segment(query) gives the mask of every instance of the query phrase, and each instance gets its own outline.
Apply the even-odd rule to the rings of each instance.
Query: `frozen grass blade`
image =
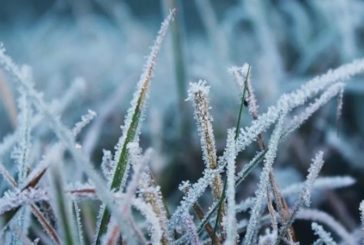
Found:
[[[233,73],[236,82],[240,88],[242,93],[239,111],[238,116],[237,124],[236,126],[234,139],[236,142],[239,131],[241,122],[241,121],[243,109],[246,104],[247,83],[250,78],[250,72],[251,68],[249,64],[244,64],[241,70],[235,67],[234,67],[229,70]],[[217,230],[218,230],[221,219],[222,213],[222,207],[225,200],[227,185],[227,176],[224,181],[223,191],[219,201],[219,205],[218,209],[217,216],[215,223],[214,231],[214,235],[215,243],[217,238],[216,234]],[[234,148],[234,153],[236,156],[235,150]]]
[[[361,201],[359,208],[360,214],[361,227],[362,233],[362,239],[364,242],[364,201]]]
[[[284,221],[284,223],[281,229],[280,230],[278,238],[276,242],[277,245],[279,244],[284,237],[294,221],[296,215],[302,206],[309,207],[310,205],[311,193],[314,183],[317,178],[322,167],[324,163],[323,158],[323,152],[319,151],[315,156],[312,162],[308,171],[309,173],[305,182],[299,198],[292,212],[292,213],[288,219]]]
[[[75,220],[72,214],[71,208],[71,204],[68,200],[71,198],[66,196],[64,190],[64,186],[62,174],[62,170],[56,165],[58,164],[53,164],[51,171],[50,181],[52,185],[53,204],[55,213],[57,218],[58,226],[60,229],[62,235],[63,243],[66,245],[71,245],[76,244],[76,237],[74,232],[76,227],[73,222]]]
[[[143,72],[137,86],[137,90],[132,101],[131,106],[127,114],[123,128],[123,136],[120,138],[116,148],[115,161],[117,162],[115,168],[110,184],[110,189],[116,191],[123,187],[122,182],[126,180],[125,172],[128,162],[128,154],[127,145],[138,137],[140,126],[151,81],[153,77],[156,60],[159,53],[162,42],[167,32],[169,26],[174,16],[175,11],[173,9],[163,23],[149,55]],[[99,245],[101,236],[106,233],[108,224],[110,219],[110,211],[104,207],[101,210],[101,214],[96,235],[95,243]]]
[[[235,200],[235,155],[236,157],[235,150],[235,135],[233,129],[228,131],[227,148],[227,188],[226,192],[227,196],[227,206],[226,227],[226,231],[227,235],[226,240],[224,244],[228,245],[229,244],[235,244],[238,236],[237,232],[237,228]]]
[[[311,225],[311,226],[314,231],[314,233],[320,238],[313,244],[316,245],[321,244],[323,243],[327,245],[335,245],[337,244],[332,238],[330,233],[324,230],[324,228],[320,225],[314,222]]]
[[[269,182],[269,174],[271,171],[277,152],[279,141],[281,134],[284,121],[285,115],[280,117],[280,118],[275,128],[271,137],[270,142],[268,146],[268,150],[265,156],[264,166],[261,174],[260,179],[256,193],[256,198],[254,206],[252,209],[248,227],[247,226],[247,231],[244,238],[243,244],[248,245],[253,243],[253,239],[256,232],[259,217],[261,213],[262,206],[263,206],[266,199],[267,189]]]
[[[313,209],[301,209],[297,214],[297,219],[316,221],[326,225],[328,227],[338,235],[339,235],[345,244],[353,245],[356,244],[355,240],[351,235],[346,229],[345,227],[344,227],[331,216],[325,212]]]
[[[245,179],[260,162],[262,161],[266,151],[264,152],[260,152],[247,164],[245,166],[239,173],[236,181],[235,188],[241,184]],[[209,211],[205,216],[198,226],[198,232],[200,235],[206,225],[209,221],[212,216],[218,209],[220,202],[221,201],[218,201],[213,204],[209,209]],[[176,244],[182,244],[186,242],[186,236],[182,237],[176,241]]]
[[[84,245],[85,243],[83,233],[83,229],[81,217],[81,211],[78,204],[76,200],[75,199],[72,203],[72,208],[74,213],[75,221],[74,223],[77,224],[77,230],[78,244],[80,245]]]
[[[288,112],[299,106],[303,105],[310,99],[331,85],[343,81],[350,79],[354,75],[364,72],[364,60],[362,59],[343,65],[320,76],[316,77],[304,84],[298,89],[290,93],[282,95],[278,100],[275,106],[272,106],[268,108],[267,112],[260,114],[250,127],[240,129],[240,133],[237,140],[237,153],[242,151],[257,139],[258,135],[265,131],[273,124],[277,121],[283,109]]]
[[[162,239],[161,243],[164,245],[171,244],[173,235],[168,229],[168,211],[163,201],[163,197],[159,186],[157,186],[152,176],[151,172],[149,168],[142,174],[143,175],[139,184],[140,193],[146,203],[150,204],[154,212],[157,216],[162,230]]]

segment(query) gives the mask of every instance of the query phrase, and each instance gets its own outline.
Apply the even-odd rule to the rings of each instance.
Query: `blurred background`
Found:
[[[224,149],[227,129],[236,125],[240,99],[238,87],[228,69],[233,65],[240,66],[246,62],[252,65],[252,79],[261,113],[283,93],[298,88],[300,84],[319,74],[364,55],[364,0],[310,0],[304,1],[264,0],[130,0],[126,1],[116,0],[1,0],[0,17],[0,41],[17,64],[29,64],[33,69],[36,87],[43,92],[47,102],[63,98],[75,83],[80,83],[76,97],[65,109],[61,117],[70,128],[89,108],[99,114],[95,121],[81,134],[84,150],[99,168],[103,149],[113,149],[121,133],[120,128],[147,55],[161,23],[169,8],[177,8],[176,19],[164,44],[157,64],[144,124],[142,128],[141,142],[144,147],[153,147],[158,154],[152,166],[165,195],[173,201],[182,194],[175,190],[181,180],[200,178],[203,167],[199,140],[190,102],[185,101],[188,82],[206,79],[211,86],[210,97],[215,135],[219,154]],[[311,159],[318,149],[324,149],[326,163],[321,175],[351,175],[358,181],[354,186],[336,191],[327,191],[315,199],[316,206],[331,213],[350,230],[357,226],[359,218],[357,209],[360,201],[364,198],[364,112],[364,85],[361,77],[350,80],[346,87],[341,119],[336,120],[337,101],[333,100],[312,117],[303,127],[282,144],[276,166],[277,179],[281,188],[304,179]],[[17,123],[17,109],[15,101],[18,92],[8,76],[1,72],[0,135],[2,139],[15,130]],[[254,192],[255,184],[254,175],[237,197],[242,198]],[[253,147],[239,156],[239,162],[243,163],[249,160],[257,149]],[[44,127],[37,127],[32,134],[47,138]],[[251,120],[246,112],[242,124],[248,126]],[[3,160],[11,166],[11,159]]]

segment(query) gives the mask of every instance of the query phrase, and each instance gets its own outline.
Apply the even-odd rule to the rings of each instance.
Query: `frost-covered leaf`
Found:
[[[144,70],[137,85],[137,89],[133,97],[130,107],[126,116],[123,128],[123,132],[115,148],[116,150],[114,157],[114,161],[116,162],[113,172],[113,176],[110,182],[110,189],[117,190],[124,187],[127,177],[128,154],[127,145],[131,142],[135,141],[139,135],[140,125],[143,118],[143,114],[149,90],[150,84],[154,74],[154,69],[156,64],[156,60],[160,50],[162,42],[167,32],[170,23],[173,19],[174,15],[174,11],[171,12],[162,24],[157,37],[152,48],[145,65]],[[110,219],[110,211],[103,206],[100,211],[102,213],[101,218],[98,222],[96,237],[95,242],[99,243],[101,237],[106,231],[108,223]]]

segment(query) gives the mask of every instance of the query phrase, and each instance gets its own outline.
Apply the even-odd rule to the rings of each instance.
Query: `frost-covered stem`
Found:
[[[213,228],[209,222],[208,221],[205,225],[205,227],[206,231],[215,245],[219,245],[221,244],[219,238],[218,238],[216,233],[215,233]],[[205,216],[202,207],[197,203],[196,202],[193,206],[193,208],[197,216],[200,221],[203,221]]]
[[[61,243],[61,241],[59,235],[58,235],[56,230],[53,227],[48,221],[43,214],[35,204],[31,204],[32,212],[37,219],[38,221],[45,230],[46,232],[51,238],[55,243],[55,244],[60,245]]]
[[[243,107],[245,106],[246,102],[247,83],[250,78],[250,73],[251,69],[250,65],[249,65],[245,63],[242,67],[243,68],[234,67],[230,68],[230,70],[234,76],[236,82],[240,88],[242,94],[241,97],[241,101],[239,111],[238,118],[235,135],[235,141],[238,136],[240,127],[240,123],[242,115]]]
[[[214,229],[208,221],[207,219],[205,224],[204,225],[206,231],[215,245],[221,245],[220,240],[217,236],[217,235],[214,231]],[[202,221],[201,223],[204,223],[205,215],[202,208],[198,202],[195,202],[192,207],[198,219]],[[186,184],[186,186],[181,186],[185,188],[180,189],[186,194],[187,194],[190,188],[190,184]],[[198,229],[198,234],[200,230],[201,229]]]
[[[342,112],[344,96],[344,88],[342,88],[339,92],[337,104],[336,117],[337,125],[338,125]]]
[[[151,158],[152,150],[150,149],[147,150],[144,155],[142,155],[141,148],[140,149],[138,143],[134,142],[133,143],[129,143],[127,147],[129,152],[130,160],[133,166],[133,175],[131,178],[129,185],[127,186],[126,195],[126,203],[127,201],[132,199],[132,198],[136,193],[138,186],[139,183],[147,164],[150,160]]]
[[[339,82],[330,86],[317,98],[301,112],[293,117],[289,122],[283,136],[284,137],[290,133],[294,131],[299,127],[315,112],[325,104],[332,98],[340,93],[344,88],[344,84]]]
[[[138,198],[134,198],[132,202],[132,205],[141,212],[141,213],[146,219],[150,224],[152,229],[151,236],[151,241],[153,245],[158,244],[160,244],[162,237],[162,230],[160,226],[159,219],[156,213],[154,212],[152,207],[148,204],[142,200]]]
[[[257,120],[258,116],[258,107],[257,102],[253,88],[251,78],[251,66],[245,63],[241,68],[233,68],[233,73],[238,84],[244,89],[243,96],[247,90],[247,96],[246,100],[249,112],[253,120]],[[276,181],[272,169],[269,173],[269,179],[273,192],[274,198],[280,215],[285,221],[289,215],[289,211],[288,206],[284,199],[282,195],[279,187]],[[264,141],[263,135],[261,132],[257,137],[258,148],[262,151],[266,151],[266,145]],[[294,233],[293,229],[290,228],[289,237],[292,242],[293,233]],[[272,208],[270,209],[272,216],[274,211],[273,206],[269,206],[269,202],[267,206]],[[269,193],[267,193],[269,199],[270,198]],[[267,192],[269,189],[267,187]]]
[[[194,203],[195,203],[197,199],[203,192],[207,188],[207,184],[211,178],[211,172],[205,172],[203,176],[196,183],[191,186],[190,190],[186,196],[185,200],[193,199]],[[236,183],[236,187],[248,176],[257,164],[261,162],[266,153],[266,151],[260,152],[247,164],[244,167],[239,173],[237,177]],[[175,212],[172,217],[170,227],[175,228],[180,220],[184,209],[190,208],[193,202],[182,201],[180,205]],[[199,234],[207,223],[212,216],[218,209],[221,200],[220,200],[212,204],[204,218],[201,222],[198,228]],[[187,240],[185,235],[176,241],[176,244],[182,244]],[[223,161],[220,163],[225,164],[225,162]],[[224,167],[225,165],[219,166]]]
[[[203,155],[203,159],[205,163],[206,168],[211,169],[217,169],[217,161],[215,141],[212,124],[212,118],[209,111],[210,107],[208,102],[209,86],[207,86],[206,81],[201,80],[196,83],[191,83],[188,93],[188,100],[191,100],[193,102],[194,110],[194,115],[197,122],[198,130],[200,137],[201,144]],[[221,176],[217,175],[214,179],[212,185],[213,194],[215,198],[215,200],[220,198],[222,193],[222,183]]]
[[[241,130],[237,142],[237,153],[245,149],[249,145],[256,140],[258,135],[263,132],[278,119],[283,107],[289,111],[307,102],[311,98],[329,86],[340,81],[348,80],[351,76],[364,72],[364,58],[341,66],[334,70],[329,70],[326,74],[316,77],[304,84],[297,90],[288,94],[285,94],[281,96],[275,106],[269,107],[267,112],[258,116],[257,120],[253,121],[251,126]]]
[[[172,242],[173,234],[169,231],[168,227],[168,223],[167,210],[163,201],[162,192],[161,194],[160,186],[157,186],[152,176],[149,168],[147,168],[143,175],[139,184],[140,192],[145,202],[149,204],[152,208],[154,212],[157,216],[163,233],[162,236],[162,241],[161,241],[163,245],[169,244]]]
[[[315,156],[312,162],[308,171],[309,173],[305,182],[299,198],[293,210],[291,215],[285,220],[283,220],[283,225],[279,233],[279,236],[275,244],[279,244],[281,239],[283,239],[284,236],[291,226],[298,211],[304,206],[309,207],[310,205],[310,199],[311,193],[314,183],[317,178],[322,167],[324,163],[323,158],[323,152],[319,151]]]
[[[235,155],[236,157],[235,150],[235,136],[234,129],[230,129],[228,132],[227,147],[227,188],[226,192],[227,200],[227,206],[226,227],[226,231],[227,235],[226,240],[224,244],[235,244],[238,236],[237,231],[237,225],[236,216],[235,209],[236,211],[235,202]]]
[[[221,170],[220,168],[219,168],[215,170],[205,169],[203,175],[196,183],[192,184],[192,185],[187,194],[180,203],[180,204],[176,209],[171,218],[170,217],[169,230],[171,231],[177,227],[180,226],[181,222],[183,222],[183,216],[185,212],[185,210],[190,210],[193,205],[204,192],[214,178]]]
[[[338,222],[331,216],[325,212],[313,209],[302,209],[298,211],[297,215],[297,219],[309,220],[313,221],[317,221],[326,225],[327,226],[338,235],[340,236],[343,241],[347,244],[353,245],[357,244],[355,240],[347,230]]]
[[[191,215],[187,212],[184,216],[185,216],[184,221],[184,225],[188,235],[189,235],[189,242],[193,245],[201,245],[196,227],[193,221],[193,219]]]
[[[248,245],[253,243],[253,239],[256,232],[257,226],[259,222],[259,218],[263,204],[266,199],[267,192],[266,192],[269,182],[269,172],[271,171],[274,160],[275,160],[278,147],[279,139],[281,135],[285,115],[282,115],[279,120],[274,130],[269,143],[268,150],[266,154],[264,162],[264,166],[261,174],[260,179],[258,186],[258,190],[256,192],[256,198],[254,206],[252,209],[250,218],[246,234],[244,238],[243,244]]]
[[[3,177],[8,183],[8,184],[14,188],[18,187],[17,186],[17,184],[15,180],[9,172],[3,165],[0,161],[0,173]]]
[[[317,236],[319,236],[319,240],[323,243],[327,245],[335,245],[337,244],[332,238],[330,233],[324,230],[324,228],[320,225],[316,224],[318,223],[313,222],[311,225],[312,229]],[[322,244],[320,243],[316,243],[315,241],[315,244]]]
[[[354,184],[356,182],[355,181],[352,177],[348,176],[335,176],[331,177],[322,177],[317,179],[314,183],[312,187],[313,190],[322,191],[322,190],[331,189],[341,188],[349,186]],[[282,194],[285,196],[291,196],[301,192],[305,185],[305,181],[304,183],[300,183],[291,185],[288,187],[282,190]],[[252,206],[254,205],[254,198],[248,198],[238,203],[236,208],[237,208],[236,212],[243,212],[247,210]]]
[[[360,213],[361,226],[362,234],[362,241],[364,241],[364,200],[362,201],[361,202],[359,207]]]
[[[28,97],[22,89],[21,92],[21,96],[19,100],[20,118],[18,118],[19,126],[20,138],[17,145],[13,151],[12,156],[16,161],[18,165],[19,173],[18,179],[20,184],[22,184],[26,177],[28,173],[29,167],[30,141],[31,117],[32,117],[31,104]]]
[[[31,143],[30,145],[31,134],[30,125],[31,127],[32,110],[30,101],[24,90],[21,87],[19,90],[21,95],[18,101],[19,111],[18,126],[19,136],[20,136],[16,145],[11,153],[11,157],[15,160],[18,168],[18,182],[21,186],[23,184],[27,176],[30,169],[30,159]],[[17,221],[17,224],[13,223],[13,226],[19,226],[16,228],[22,230],[26,235],[28,229],[26,219],[29,219],[29,215],[30,213],[25,210],[27,209],[20,209],[16,217]],[[25,71],[27,70],[23,70],[23,75],[28,77],[29,80],[32,80],[32,74]],[[17,245],[19,243],[14,241]]]
[[[268,210],[270,214],[271,218],[272,230],[277,233],[278,231],[278,224],[276,216],[276,212],[273,206],[273,204],[271,194],[268,186],[267,193],[267,204]]]

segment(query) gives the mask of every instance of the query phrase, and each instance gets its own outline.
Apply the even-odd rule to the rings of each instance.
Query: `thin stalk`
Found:
[[[59,226],[62,231],[63,235],[63,243],[66,245],[70,245],[77,244],[75,237],[73,232],[75,227],[72,223],[74,220],[70,207],[64,192],[63,180],[60,168],[56,167],[52,169],[52,177],[51,177],[54,193],[54,205],[56,213],[58,217],[57,221]]]
[[[235,140],[237,140],[238,135],[240,127],[243,109],[246,103],[245,101],[246,97],[247,89],[247,83],[249,78],[250,72],[250,64],[245,78],[244,85],[243,93],[241,97],[241,101],[239,111],[238,117],[235,134]],[[215,243],[216,237],[217,239],[216,233],[218,229],[222,214],[222,207],[225,200],[227,184],[227,177],[225,177],[224,182],[223,191],[221,195],[221,197],[218,204],[219,205],[218,210],[217,216],[214,229],[214,239],[213,243]]]
[[[236,187],[237,188],[253,170],[259,163],[261,163],[267,151],[263,151],[256,154],[256,155],[243,169],[238,175],[239,176],[236,182],[235,188]],[[200,234],[201,234],[204,229],[205,226],[209,221],[213,214],[217,211],[219,204],[217,201],[216,203],[212,205],[205,217],[200,223],[197,230],[199,235]],[[187,235],[184,235],[175,242],[175,244],[182,244],[186,243]]]
[[[249,162],[246,166],[243,171],[240,175],[236,182],[236,189],[245,179],[253,170],[259,163],[261,163],[267,151],[262,151],[264,152],[259,152],[252,162]],[[219,206],[219,202],[217,202],[210,210],[207,214],[204,220],[204,221],[201,222],[198,228],[198,232],[200,233],[205,225],[208,221],[210,218],[218,208]],[[224,199],[223,202],[225,199],[224,197]]]

